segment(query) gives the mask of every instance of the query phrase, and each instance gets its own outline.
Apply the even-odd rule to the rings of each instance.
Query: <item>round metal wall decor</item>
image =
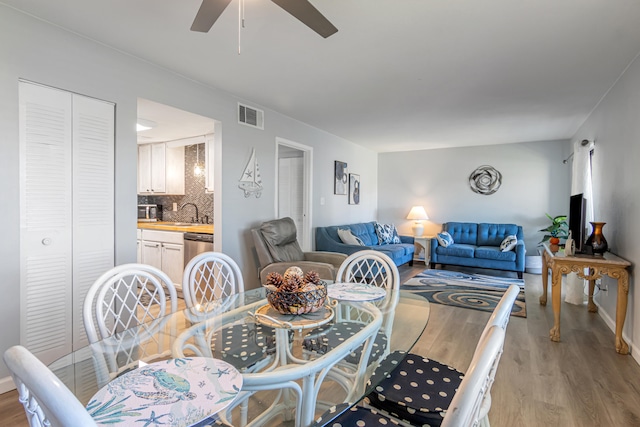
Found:
[[[474,170],[469,177],[469,183],[471,190],[478,194],[487,195],[493,194],[500,188],[502,179],[501,173],[491,166],[487,165],[482,165]]]

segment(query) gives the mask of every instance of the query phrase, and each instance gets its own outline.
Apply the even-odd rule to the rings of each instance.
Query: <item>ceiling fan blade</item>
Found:
[[[203,0],[191,27],[191,31],[208,32],[218,18],[229,4],[232,0]]]
[[[326,38],[332,35],[339,30],[326,18],[307,0],[272,0],[272,1],[323,37]]]

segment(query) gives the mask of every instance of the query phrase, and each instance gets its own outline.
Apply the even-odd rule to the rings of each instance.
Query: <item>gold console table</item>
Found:
[[[560,319],[562,275],[574,272],[580,277],[589,281],[588,312],[597,312],[598,308],[593,301],[593,294],[596,280],[606,275],[617,280],[618,284],[615,336],[616,351],[621,354],[629,354],[629,347],[622,337],[622,332],[626,316],[629,286],[628,274],[627,270],[631,263],[608,252],[601,256],[577,254],[573,256],[567,256],[558,246],[544,243],[542,280],[543,292],[539,303],[544,306],[547,302],[548,276],[549,268],[552,273],[552,303],[554,314],[554,325],[550,331],[550,339],[556,342],[560,341]]]

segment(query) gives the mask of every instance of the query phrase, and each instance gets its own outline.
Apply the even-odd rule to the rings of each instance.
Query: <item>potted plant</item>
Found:
[[[561,215],[552,217],[548,214],[545,215],[550,219],[551,223],[548,227],[540,230],[539,231],[548,233],[543,236],[543,238],[540,243],[548,241],[553,245],[559,244],[561,238],[568,238],[568,232],[567,215]]]

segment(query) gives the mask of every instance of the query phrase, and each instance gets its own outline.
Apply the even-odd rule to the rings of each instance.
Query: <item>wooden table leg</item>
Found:
[[[542,294],[539,299],[540,305],[546,306],[547,302],[548,282],[548,278],[549,268],[546,253],[542,255],[542,263],[543,261],[542,270]]]
[[[628,276],[627,271],[624,269],[620,271],[618,279],[618,289],[616,315],[616,340],[615,338],[616,351],[620,354],[629,354],[629,349],[628,345],[623,338],[622,335],[623,328],[626,316],[628,297],[629,286],[628,283]]]
[[[560,324],[561,296],[562,274],[559,267],[551,267],[552,274],[552,303],[554,315],[554,325],[550,331],[550,338],[552,341],[559,342],[560,340]]]
[[[588,311],[593,313],[597,313],[598,312],[598,308],[593,301],[593,297],[595,286],[595,280],[589,280],[589,285],[588,306]],[[594,273],[594,269],[590,267],[589,272],[589,277],[593,277]]]

